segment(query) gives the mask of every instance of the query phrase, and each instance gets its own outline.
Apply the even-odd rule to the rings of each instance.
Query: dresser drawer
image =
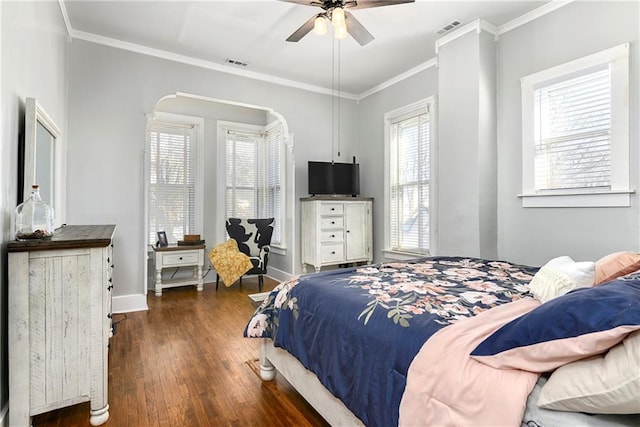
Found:
[[[321,215],[343,215],[344,213],[344,205],[340,203],[322,203],[319,210]]]
[[[180,253],[172,254],[164,254],[162,258],[162,266],[172,266],[189,265],[193,265],[198,263],[198,258],[199,254],[197,250],[192,251],[180,251]]]
[[[340,242],[344,240],[343,230],[332,230],[330,231],[323,231],[320,233],[321,243]]]
[[[320,222],[320,228],[323,229],[330,229],[343,228],[344,226],[344,218],[342,217],[321,217]]]
[[[339,262],[344,260],[344,244],[329,244],[327,245],[322,245],[321,250],[321,263]]]

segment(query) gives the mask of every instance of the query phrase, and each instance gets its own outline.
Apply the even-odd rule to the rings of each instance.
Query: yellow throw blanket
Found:
[[[219,244],[212,249],[208,255],[212,265],[227,287],[232,285],[245,273],[253,268],[253,264],[248,256],[238,250],[237,241],[230,238],[227,242]]]

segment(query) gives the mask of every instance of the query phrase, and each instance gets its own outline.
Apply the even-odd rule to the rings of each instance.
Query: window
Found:
[[[199,135],[202,131],[202,119],[165,114],[155,116],[149,123],[147,157],[148,219],[147,242],[154,245],[157,239],[156,231],[165,231],[170,244],[183,239],[184,234],[191,234],[200,232],[202,228],[202,182],[198,157],[200,141]]]
[[[629,206],[629,174],[628,43],[566,64],[524,77],[522,81],[523,147],[523,207],[550,206]]]
[[[387,182],[385,198],[387,202],[385,209],[385,244],[387,255],[395,253],[418,254],[429,254],[431,229],[430,222],[430,201],[431,185],[430,178],[431,168],[430,162],[431,140],[433,125],[433,101],[429,99],[386,114],[385,119],[386,149],[386,168]]]
[[[282,126],[278,121],[268,126],[260,127],[247,125],[224,123],[220,125],[224,136],[225,170],[225,218],[231,217],[254,218],[275,218],[274,232],[272,238],[272,245],[282,245],[282,228],[283,186],[282,171],[283,159],[283,131]]]

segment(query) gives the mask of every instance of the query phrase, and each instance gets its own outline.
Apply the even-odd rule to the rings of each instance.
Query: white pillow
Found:
[[[594,285],[595,279],[595,262],[576,262],[568,256],[562,256],[553,259],[546,263],[534,276],[529,286],[532,293],[540,302],[544,303],[552,299],[565,294],[574,289],[580,287],[589,287]]]
[[[635,331],[627,336],[623,341],[610,349],[608,353],[570,363],[559,368],[553,373],[542,389],[538,401],[538,406],[547,409],[591,413],[624,414],[640,413],[640,331]]]

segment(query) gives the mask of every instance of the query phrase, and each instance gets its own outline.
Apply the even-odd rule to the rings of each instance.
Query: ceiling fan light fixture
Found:
[[[344,10],[340,7],[335,7],[332,11],[331,16],[331,20],[332,24],[336,27],[343,26],[345,25],[345,14]]]
[[[348,34],[347,28],[345,22],[341,25],[335,26],[334,31],[334,38],[338,40],[343,40],[347,38]]]
[[[314,33],[317,35],[321,36],[327,33],[327,23],[325,17],[322,15],[318,15],[314,22]]]

